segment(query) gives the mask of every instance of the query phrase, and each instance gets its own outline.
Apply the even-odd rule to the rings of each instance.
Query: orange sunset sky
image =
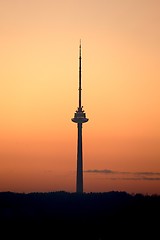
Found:
[[[0,5],[0,120],[0,191],[30,192],[47,191],[75,191],[76,177],[77,126],[71,120],[78,105],[78,64],[79,44],[80,38],[82,43],[82,104],[89,120],[83,127],[84,192],[115,191],[126,191],[130,193],[160,194],[160,0],[154,0],[1,0]]]

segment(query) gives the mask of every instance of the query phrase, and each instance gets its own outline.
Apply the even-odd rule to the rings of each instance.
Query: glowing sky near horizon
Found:
[[[0,101],[0,191],[30,192],[35,191],[55,191],[60,190],[75,191],[76,167],[77,127],[71,120],[78,105],[78,67],[79,39],[82,43],[82,104],[90,121],[83,125],[84,187],[84,191],[89,192],[117,190],[123,191],[160,194],[160,39],[160,0],[17,0],[0,0],[0,7]]]

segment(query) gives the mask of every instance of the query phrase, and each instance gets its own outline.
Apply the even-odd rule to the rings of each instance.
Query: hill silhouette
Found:
[[[8,235],[14,237],[22,239],[29,239],[42,237],[45,239],[94,239],[98,240],[109,239],[139,239],[139,238],[143,239],[150,236],[150,239],[158,238],[159,234],[160,199],[160,195],[146,195],[138,194],[132,195],[125,192],[118,192],[90,193],[76,194],[78,193],[58,192],[51,192],[45,193],[41,192],[29,193],[0,192],[0,218],[1,234],[4,233],[6,237],[3,239],[6,239]]]

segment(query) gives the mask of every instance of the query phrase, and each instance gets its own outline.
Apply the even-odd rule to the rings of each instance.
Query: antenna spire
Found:
[[[80,110],[82,106],[81,105],[81,90],[82,92],[81,83],[81,38],[80,40],[79,53],[79,108]]]

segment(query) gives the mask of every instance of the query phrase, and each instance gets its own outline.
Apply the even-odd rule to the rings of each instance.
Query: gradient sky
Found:
[[[160,13],[160,0],[17,0],[0,0],[0,7],[0,112],[0,191],[32,192],[45,191],[75,191],[76,167],[77,127],[71,120],[78,105],[78,62],[79,40],[82,39],[82,103],[90,122],[83,125],[84,186],[84,191],[88,192],[111,191],[126,191],[131,193],[160,194]]]

